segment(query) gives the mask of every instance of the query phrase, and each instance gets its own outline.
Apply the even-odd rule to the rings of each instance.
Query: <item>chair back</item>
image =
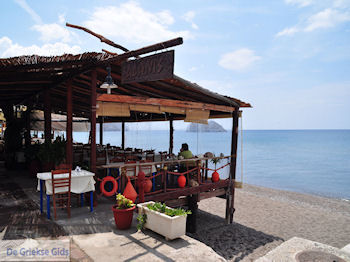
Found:
[[[70,193],[71,187],[71,169],[62,169],[58,170],[52,170],[51,173],[52,185],[52,189],[53,195],[56,193]],[[67,174],[68,174],[68,176],[64,176]]]
[[[134,166],[125,166],[124,168],[126,176],[131,177],[136,177],[136,165],[136,161],[125,161],[125,164],[135,164]]]
[[[69,219],[71,215],[70,210],[71,196],[70,191],[71,193],[71,169],[61,169],[59,170],[52,170],[51,172],[52,186],[52,198],[54,209],[54,216],[55,220],[57,217],[57,213],[56,211],[57,207],[61,208],[66,207],[68,214]]]
[[[146,176],[148,176],[152,174],[152,166],[151,164],[149,165],[141,165],[139,166],[139,170],[145,173]],[[140,163],[142,163],[153,162],[150,160],[144,160],[140,161]]]
[[[146,155],[146,160],[150,160],[150,161],[154,162],[155,158],[155,156],[154,152],[147,152]]]
[[[137,161],[138,159],[137,155],[128,155],[125,157],[125,161]]]

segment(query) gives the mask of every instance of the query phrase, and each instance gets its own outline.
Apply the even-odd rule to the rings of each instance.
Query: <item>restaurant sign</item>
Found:
[[[159,80],[172,78],[174,69],[174,50],[164,52],[157,54],[129,61],[122,63],[121,68],[121,80],[122,84],[136,82],[154,81]]]

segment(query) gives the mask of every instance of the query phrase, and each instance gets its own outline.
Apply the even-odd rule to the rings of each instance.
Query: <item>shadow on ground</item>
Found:
[[[284,240],[279,237],[269,235],[251,228],[235,223],[227,225],[225,221],[222,217],[211,214],[201,210],[198,210],[197,219],[197,232],[193,234],[186,233],[191,237],[196,239],[211,247],[216,252],[227,260],[239,261],[250,254],[256,249],[274,241],[282,242]]]

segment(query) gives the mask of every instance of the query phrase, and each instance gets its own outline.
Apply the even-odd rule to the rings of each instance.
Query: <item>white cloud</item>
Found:
[[[192,28],[197,30],[199,28],[198,25],[193,22],[193,20],[195,16],[196,15],[194,11],[189,11],[185,13],[182,18],[186,21],[190,23]]]
[[[338,1],[334,3],[334,6],[338,6],[340,8],[327,8],[319,12],[308,17],[305,21],[301,21],[297,26],[286,28],[276,34],[276,37],[287,36],[291,36],[299,32],[311,32],[320,29],[325,29],[335,27],[343,23],[350,21],[350,12],[346,9],[346,5],[345,1]]]
[[[289,28],[285,28],[285,29],[281,31],[276,34],[276,37],[285,36],[289,36],[293,35],[298,32],[299,32],[299,29],[296,27],[291,27]]]
[[[6,37],[2,37],[0,40],[0,56],[4,58],[5,57],[9,57],[25,55],[33,55],[33,54],[45,56],[63,55],[65,53],[77,54],[82,50],[78,45],[70,46],[65,43],[59,42],[51,44],[45,44],[41,46],[36,45],[26,46],[22,46],[18,43],[14,43],[10,38]]]
[[[333,6],[337,8],[349,8],[350,6],[350,0],[336,0],[333,2]]]
[[[51,23],[53,24],[38,24],[33,26],[32,29],[40,33],[42,35],[38,38],[44,42],[46,42],[57,41],[57,40],[65,42],[70,42],[71,40],[71,34],[69,30],[61,25],[60,25],[56,23]]]
[[[308,24],[303,31],[308,32],[313,31],[317,29],[324,28],[328,28],[333,27],[341,23],[348,21],[350,21],[350,14],[348,13],[340,12],[334,9],[328,8],[312,16],[308,19]]]
[[[313,0],[285,0],[285,1],[287,4],[296,5],[300,7],[305,7],[311,5],[313,2]]]
[[[99,7],[94,10],[90,19],[83,23],[85,26],[94,31],[107,37],[114,39],[118,42],[120,39],[128,41],[132,43],[153,43],[167,40],[173,38],[178,37],[191,38],[189,31],[173,31],[168,28],[168,26],[173,24],[175,20],[174,19],[169,11],[164,11],[157,13],[148,12],[141,7],[137,2],[130,1],[117,6]]]
[[[39,15],[27,4],[26,0],[15,0],[15,2],[27,12],[35,22],[39,24],[43,22],[42,21]]]
[[[261,59],[261,57],[255,55],[253,50],[247,49],[249,48],[243,48],[233,52],[227,53],[223,55],[222,56],[219,61],[219,65],[224,68],[229,70],[238,71],[243,71],[247,69],[252,66],[255,62]]]

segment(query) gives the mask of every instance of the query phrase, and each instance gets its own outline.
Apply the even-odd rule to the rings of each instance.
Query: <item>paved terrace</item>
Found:
[[[100,197],[98,203],[93,212],[89,212],[89,206],[79,207],[78,202],[78,197],[72,197],[71,219],[68,219],[65,211],[59,211],[56,221],[47,219],[45,213],[41,214],[39,208],[39,192],[36,191],[37,179],[29,177],[28,171],[23,170],[7,171],[4,167],[0,161],[0,195],[2,199],[0,206],[0,239],[21,239],[25,238],[44,239],[71,238],[71,261],[146,261],[200,261],[205,257],[207,261],[220,261],[240,259],[248,255],[255,249],[277,240],[276,238],[238,224],[226,225],[225,220],[221,217],[199,210],[198,217],[198,232],[172,241],[167,241],[161,236],[148,230],[144,232],[137,232],[135,214],[131,230],[121,231],[116,229],[111,208],[114,200]],[[234,239],[228,243],[212,242],[203,241],[202,236],[207,230],[211,231],[211,238],[220,240],[224,233],[234,230]],[[254,246],[242,244],[247,240],[254,244],[249,237],[257,234],[259,233],[259,243]],[[207,223],[214,219],[215,223]]]

